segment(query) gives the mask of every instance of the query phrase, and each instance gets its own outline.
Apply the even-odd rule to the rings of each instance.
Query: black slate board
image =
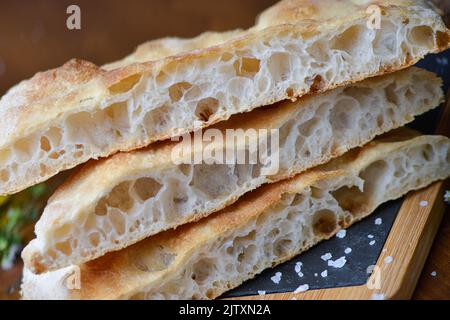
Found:
[[[377,209],[373,215],[349,228],[344,238],[335,237],[316,246],[292,260],[274,268],[267,270],[252,280],[248,281],[238,288],[228,293],[222,297],[234,297],[258,295],[258,291],[262,291],[267,294],[273,293],[292,292],[302,285],[308,284],[309,289],[321,289],[338,287],[363,285],[367,280],[370,274],[369,268],[376,263],[403,201],[403,199],[386,203]],[[448,93],[450,82],[450,50],[438,55],[432,55],[428,56],[416,65],[438,74],[444,81],[444,90]],[[419,117],[409,126],[426,134],[434,133],[443,108],[439,108]],[[329,267],[326,261],[320,257],[327,253],[331,253],[333,261],[345,255],[347,262],[342,268]],[[278,273],[281,273],[281,281],[277,284],[270,279]],[[302,277],[297,274],[295,267],[298,262],[302,263],[301,271]],[[382,224],[375,224],[376,218],[381,218]],[[325,278],[320,275],[325,270],[329,273]],[[348,254],[344,253],[346,248],[353,250]],[[371,246],[370,241],[375,241]]]

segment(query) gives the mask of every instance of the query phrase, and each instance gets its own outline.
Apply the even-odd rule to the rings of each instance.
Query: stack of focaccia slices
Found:
[[[74,60],[59,68],[41,73],[11,89],[0,101],[1,143],[0,193],[10,194],[47,179],[65,169],[81,166],[51,197],[35,229],[36,237],[22,252],[25,265],[22,293],[26,299],[197,299],[214,298],[270,267],[287,260],[372,213],[380,204],[450,176],[450,140],[440,136],[423,136],[402,127],[418,116],[438,106],[443,100],[442,81],[432,73],[410,66],[428,54],[448,49],[450,34],[437,13],[422,0],[349,1],[317,0],[284,0],[261,14],[254,28],[224,33],[207,33],[190,40],[168,38],[149,42],[121,61],[101,67],[82,61]],[[203,128],[224,134],[231,129],[246,131],[254,129],[256,133],[238,146],[248,154],[254,146],[262,148],[261,128],[278,132],[277,171],[266,174],[271,163],[262,159],[256,163],[191,163],[180,160],[195,159],[198,151],[194,148],[182,157],[175,152],[181,143],[167,140]],[[380,12],[380,29],[369,26],[367,8],[375,4]],[[67,277],[75,270],[80,272],[80,286],[74,289],[66,284]],[[202,143],[202,147],[226,150],[228,144],[216,140]]]

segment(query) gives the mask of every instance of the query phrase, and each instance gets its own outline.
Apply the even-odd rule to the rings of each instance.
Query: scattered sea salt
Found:
[[[318,277],[318,273],[314,273],[314,277]]]
[[[373,240],[369,242],[369,245],[372,246],[377,242],[374,240]]]
[[[282,274],[281,272],[277,272],[272,278],[271,276],[271,280],[276,284],[279,284],[281,280]]]
[[[431,276],[436,277],[437,273],[436,271],[432,271],[431,274]]]
[[[305,285],[301,285],[293,292],[296,293],[304,292],[308,290],[309,290],[309,285],[307,284],[303,284]]]
[[[346,234],[346,230],[339,230],[341,231],[337,232],[336,237],[341,238],[339,239],[345,238]]]
[[[336,268],[341,268],[345,265],[347,261],[345,257],[346,256],[344,256],[334,261],[332,260],[328,260],[328,266]]]
[[[303,277],[304,275],[301,270],[302,266],[303,266],[302,262],[297,262],[295,266],[295,271],[299,277]]]
[[[369,239],[373,239],[375,237],[371,234],[369,234],[368,237]]]
[[[382,223],[382,219],[381,218],[377,218],[375,221],[375,225],[381,225]]]
[[[350,254],[352,251],[352,249],[348,247],[349,248],[346,248],[344,252],[346,253],[344,254]]]
[[[332,258],[332,257],[331,253],[327,253],[323,255],[322,254],[321,258],[323,261],[327,261]]]
[[[428,206],[428,201],[420,201],[419,205],[422,207],[424,207]]]
[[[266,295],[266,291],[262,290],[258,290],[258,295]]]
[[[324,278],[328,276],[328,271],[327,270],[323,270],[325,271],[321,272],[321,277]]]
[[[389,264],[392,263],[393,259],[394,258],[390,256],[386,256],[384,260],[385,264]]]

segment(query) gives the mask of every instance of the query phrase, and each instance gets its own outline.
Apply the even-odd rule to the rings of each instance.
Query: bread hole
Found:
[[[349,212],[352,216],[357,217],[361,215],[364,211],[367,203],[367,198],[365,194],[361,192],[359,188],[354,186],[350,187],[344,186],[336,190],[331,193],[338,203],[340,207],[344,210]]]
[[[288,53],[278,52],[271,55],[267,62],[267,66],[270,73],[272,77],[275,82],[283,81],[287,80],[292,70],[291,65],[291,55]]]
[[[341,34],[336,37],[333,41],[331,47],[332,50],[337,50],[345,52],[349,54],[349,55],[353,55],[354,51],[359,47],[363,46],[363,43],[360,43],[364,36],[365,32],[363,27],[359,25],[354,25],[349,28]]]
[[[305,199],[306,199],[304,195],[298,193],[297,195],[296,193],[291,204],[291,206],[298,206],[304,203]]]
[[[159,86],[163,86],[163,85],[166,81],[168,77],[166,73],[164,71],[160,71],[156,77],[155,79],[157,83]]]
[[[206,282],[209,277],[210,277],[214,267],[214,259],[204,258],[196,262],[193,266],[193,271],[191,277],[196,283],[200,285],[205,282]]]
[[[39,168],[39,173],[40,177],[44,177],[48,175],[48,167],[45,165],[41,163],[39,167],[40,169]]]
[[[305,147],[302,151],[301,153],[302,157],[307,158],[311,157],[311,152],[308,146],[305,146]]]
[[[227,62],[231,60],[234,56],[234,55],[228,52],[224,52],[226,53],[223,53],[221,57],[221,61]]]
[[[286,89],[286,94],[289,99],[293,99],[294,97],[294,89],[290,87]]]
[[[321,62],[325,62],[329,60],[329,58],[328,54],[329,50],[325,42],[321,41],[317,41],[312,44],[306,48],[306,50],[310,56],[312,56],[316,61]]]
[[[126,227],[126,223],[124,217],[121,213],[116,210],[111,210],[109,213],[109,219],[114,228],[118,235],[122,235],[125,233]]]
[[[443,50],[447,48],[450,42],[450,36],[448,33],[440,31],[437,31],[436,34],[436,43],[437,47],[441,50]]]
[[[293,246],[293,241],[289,239],[279,239],[281,240],[277,240],[274,245],[274,254],[278,257],[287,257],[285,256],[289,253]]]
[[[241,59],[235,61],[234,65],[233,65],[237,76],[251,78],[249,79],[253,79],[255,75],[259,72],[260,68],[260,60],[255,58],[246,57],[242,57]]]
[[[51,127],[46,133],[46,135],[51,142],[51,145],[56,146],[57,146],[60,144],[62,137],[62,132],[61,128],[57,127]]]
[[[312,83],[310,86],[310,89],[311,93],[315,93],[320,91],[324,89],[325,87],[325,82],[321,75],[317,75],[313,78]],[[312,81],[306,79],[307,83]]]
[[[127,77],[123,79],[117,83],[109,87],[109,89],[110,93],[114,94],[118,94],[126,92],[132,89],[140,80],[142,76],[142,74],[138,73]]]
[[[305,145],[305,138],[299,135],[296,139],[295,146],[295,152],[297,153],[301,153],[299,152]]]
[[[129,126],[128,123],[129,116],[128,115],[128,106],[126,102],[121,102],[123,103],[115,103],[107,107],[104,111],[111,121],[112,125],[115,127],[126,128]],[[120,133],[118,135],[120,138],[121,134],[120,131],[116,130],[115,133]]]
[[[308,137],[312,135],[320,125],[320,119],[316,118],[312,118],[299,126],[299,130],[300,134],[304,137]]]
[[[51,150],[51,147],[50,142],[48,138],[44,136],[42,136],[40,140],[40,147],[43,151],[47,152]]]
[[[330,210],[322,209],[314,213],[313,224],[313,231],[316,236],[323,237],[328,237],[333,234],[337,227],[337,221],[336,214]]]
[[[209,122],[211,118],[217,111],[219,106],[219,102],[217,99],[213,98],[209,97],[211,98],[206,98],[201,100],[198,102],[196,107],[195,114],[197,118],[204,122]]]
[[[353,129],[357,122],[357,120],[360,116],[360,110],[358,102],[352,98],[345,98],[338,101],[335,106],[331,109],[330,114],[330,120],[332,128],[336,130],[342,131],[349,130]]]
[[[65,225],[60,226],[54,230],[53,236],[55,239],[59,239],[64,238],[70,234],[71,230],[71,226],[67,224],[63,224]]]
[[[56,249],[61,252],[65,255],[68,256],[70,255],[72,251],[71,247],[70,240],[65,240],[67,241],[57,243],[55,246]]]
[[[162,185],[154,179],[149,177],[145,177],[143,178],[137,179],[134,185],[134,188],[136,193],[142,201],[146,201],[151,198],[158,194],[158,193],[162,187]]]
[[[96,227],[97,223],[96,215],[88,215],[85,221],[84,220],[83,228],[87,230],[90,230]],[[99,215],[98,213],[97,215]],[[106,215],[106,212],[105,213]]]
[[[371,164],[360,173],[360,177],[365,181],[364,188],[364,193],[369,197],[374,194],[376,188],[383,187],[384,181],[389,168],[388,164],[384,160],[380,160]]]
[[[311,187],[311,196],[316,199],[321,199],[325,197],[327,193],[327,192],[323,190],[316,187]]]
[[[257,249],[255,245],[251,244],[243,249],[243,251],[238,255],[237,259],[239,263],[244,264],[252,264],[253,260],[255,256],[256,250]]]
[[[62,150],[58,152],[54,152],[49,155],[49,158],[52,159],[57,159],[64,155],[65,154],[65,150]]]
[[[94,232],[89,235],[89,241],[91,245],[91,246],[96,247],[99,245],[101,238],[100,233],[98,232]]]
[[[172,102],[176,102],[180,101],[186,91],[190,89],[192,86],[193,85],[188,82],[178,82],[180,83],[173,84],[173,85],[169,87],[169,95],[171,99]]]
[[[220,164],[213,164],[211,165],[195,165],[194,168],[193,177],[189,185],[199,190],[204,193],[208,197],[213,199],[221,197],[228,192],[230,192],[229,188],[232,188],[232,182],[234,178],[230,173],[229,166]]]
[[[14,145],[14,149],[19,153],[26,157],[31,157],[33,153],[34,139],[26,138],[25,138],[18,140]]]
[[[206,293],[206,297],[211,300],[214,299],[215,296],[214,289],[211,288],[207,290]],[[216,287],[215,285],[214,287]]]
[[[11,153],[10,149],[2,149],[4,150],[0,150],[0,162],[5,162],[10,158],[11,154]]]
[[[94,213],[99,216],[103,216],[107,214],[108,212],[108,205],[106,199],[107,198],[101,198],[97,203],[97,204],[95,207]]]
[[[98,201],[94,213],[97,215],[102,216],[106,215],[108,211],[108,207],[116,208],[120,210],[125,213],[133,206],[133,201],[129,193],[130,182],[123,182],[112,189],[110,193]]]
[[[188,164],[182,164],[178,166],[179,170],[181,171],[184,176],[189,177],[191,174],[192,170],[192,166]]]
[[[382,127],[385,123],[385,120],[383,115],[381,114],[377,116],[377,125],[378,127]]]
[[[55,260],[57,257],[57,253],[54,251],[56,250],[50,249],[47,251],[47,255],[52,259]]]
[[[421,154],[423,158],[424,159],[428,162],[430,162],[434,160],[435,156],[435,152],[433,146],[430,144],[426,144],[423,148]]]
[[[385,21],[383,23],[383,32],[376,32],[375,37],[372,43],[373,50],[375,55],[379,56],[380,55],[393,55],[398,46],[395,32],[392,32],[397,29],[391,22]]]
[[[432,49],[434,46],[434,33],[432,28],[428,26],[422,25],[421,26],[417,26],[413,28],[409,31],[408,38],[413,44],[414,45],[429,48],[427,49]]]
[[[398,178],[404,177],[406,174],[406,172],[404,168],[404,159],[402,158],[397,158],[393,161],[394,165],[394,170],[395,168],[394,175],[397,179]]]
[[[142,271],[147,272],[156,272],[161,271],[166,269],[175,261],[176,255],[171,252],[167,249],[162,246],[153,246],[149,249],[145,255],[142,254],[135,251],[130,251],[132,255],[129,260],[133,261],[136,268]]]
[[[280,232],[279,228],[274,228],[269,232],[268,237],[270,238],[274,238],[280,234]]]
[[[8,173],[7,169],[4,169],[0,171],[0,181],[5,182],[7,182],[9,179],[9,171]]]
[[[252,165],[252,178],[257,178],[261,176],[261,164],[260,163]]]

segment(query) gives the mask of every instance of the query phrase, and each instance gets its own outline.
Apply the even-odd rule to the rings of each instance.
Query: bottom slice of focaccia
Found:
[[[422,188],[437,180],[444,179],[450,176],[450,139],[440,136],[421,136],[407,129],[401,129],[393,132],[324,165],[315,168],[288,180],[262,187],[244,196],[233,205],[198,222],[185,225],[177,229],[160,233],[123,250],[111,253],[80,266],[72,266],[60,270],[36,275],[25,269],[22,289],[24,299],[209,299],[214,298],[250,279],[264,270],[286,261],[370,214],[382,203],[400,197],[409,191]]]

